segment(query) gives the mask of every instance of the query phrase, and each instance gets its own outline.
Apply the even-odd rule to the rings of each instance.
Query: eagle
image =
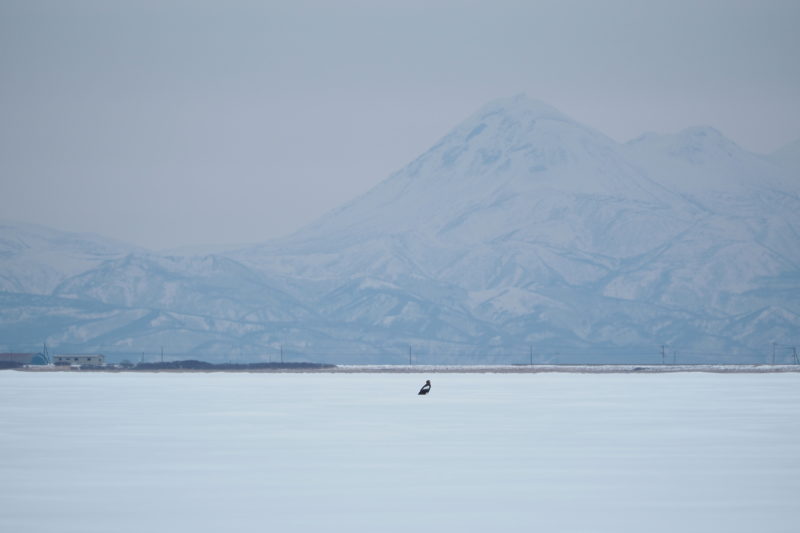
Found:
[[[431,384],[430,380],[426,380],[426,381],[425,385],[421,388],[418,394],[419,395],[425,395],[429,393],[431,388]]]

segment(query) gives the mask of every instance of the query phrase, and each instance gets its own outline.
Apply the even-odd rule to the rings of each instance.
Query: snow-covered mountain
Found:
[[[527,359],[529,349],[552,361],[568,355],[590,361],[657,355],[662,344],[682,353],[738,354],[756,359],[771,349],[771,343],[794,344],[800,322],[800,178],[780,162],[745,151],[711,127],[691,128],[674,135],[648,134],[622,145],[540,102],[519,96],[487,104],[424,154],[365,194],[289,237],[214,256],[177,258],[133,251],[50,277],[48,283],[16,282],[5,285],[7,301],[32,293],[53,298],[52,306],[27,307],[4,303],[3,315],[35,317],[70,302],[105,306],[98,321],[109,321],[103,313],[118,313],[120,325],[87,333],[97,321],[86,322],[70,337],[66,326],[31,331],[26,340],[89,344],[136,349],[156,342],[179,346],[181,351],[269,351],[285,343],[313,358],[342,361],[349,354],[372,354],[372,362],[404,360],[408,349],[430,359],[437,355]],[[77,309],[66,314],[83,321],[88,311]]]
[[[98,235],[59,231],[40,225],[0,220],[0,291],[39,294],[50,294],[58,284],[70,277],[96,267],[105,261],[122,257],[127,254],[142,251],[139,248]]]

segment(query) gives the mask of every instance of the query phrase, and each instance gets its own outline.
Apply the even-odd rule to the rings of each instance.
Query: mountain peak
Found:
[[[685,129],[678,133],[677,138],[684,143],[705,147],[718,146],[736,146],[734,142],[729,139],[720,131],[710,126],[693,126]]]
[[[629,147],[635,150],[662,154],[666,154],[673,158],[683,160],[695,165],[702,165],[710,162],[730,159],[745,153],[738,145],[715,128],[708,126],[693,126],[685,129],[675,134],[665,134],[647,133],[627,143]]]
[[[515,153],[521,151],[540,158],[561,159],[580,158],[586,145],[606,145],[614,143],[609,138],[577,122],[550,105],[522,94],[506,98],[497,99],[486,104],[475,113],[455,128],[422,158],[433,154],[435,159],[440,157],[444,167],[451,168],[457,159],[475,162],[475,156],[481,165],[470,165],[471,169],[485,171],[483,163],[489,161],[502,165]],[[472,173],[467,168],[461,168],[462,174]]]
[[[496,99],[483,106],[475,116],[481,119],[485,119],[493,115],[501,115],[512,116],[519,118],[573,122],[574,121],[552,106],[539,100],[528,97],[525,93],[521,93],[511,97]]]

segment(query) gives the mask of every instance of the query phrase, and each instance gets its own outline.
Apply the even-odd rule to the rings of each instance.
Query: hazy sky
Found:
[[[203,243],[248,243],[285,235],[366,190],[409,162],[487,101],[524,92],[623,142],[646,131],[672,133],[692,125],[712,125],[745,148],[766,154],[800,137],[800,3],[796,1],[675,0],[587,1],[266,1],[0,1],[0,218],[36,222],[66,230],[96,232],[154,249]]]

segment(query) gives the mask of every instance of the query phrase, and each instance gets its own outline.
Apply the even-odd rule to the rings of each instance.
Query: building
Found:
[[[41,353],[0,353],[0,368],[8,368],[16,366],[29,365],[44,365],[49,363],[45,355]]]
[[[69,355],[54,355],[53,360],[54,364],[58,366],[78,365],[87,366],[103,366],[105,363],[105,356],[101,354],[71,354]]]

